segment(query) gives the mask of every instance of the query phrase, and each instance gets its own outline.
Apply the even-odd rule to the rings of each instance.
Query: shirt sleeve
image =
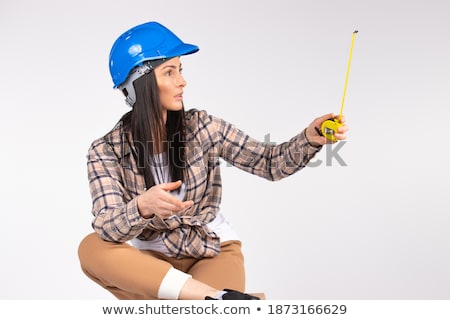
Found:
[[[123,179],[121,172],[122,168],[117,157],[110,146],[101,139],[92,144],[88,152],[87,161],[88,176],[90,191],[93,203],[92,212],[94,216],[92,225],[97,234],[104,240],[118,242],[125,242],[139,235],[148,223],[149,219],[144,219],[139,213],[135,196],[133,199],[126,199],[128,193],[125,189]]]
[[[221,156],[224,160],[234,166],[250,173],[272,181],[276,181],[293,174],[306,166],[313,157],[322,148],[312,146],[306,138],[304,130],[286,142],[277,145],[261,142],[251,137],[238,128],[234,125],[214,116],[210,116],[217,129],[220,134],[222,143]]]

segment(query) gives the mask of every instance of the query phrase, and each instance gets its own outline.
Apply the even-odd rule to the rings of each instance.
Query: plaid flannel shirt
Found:
[[[143,218],[138,211],[136,197],[145,191],[144,177],[138,172],[138,168],[121,122],[119,121],[113,129],[103,137],[94,141],[89,148],[87,158],[88,178],[93,205],[92,212],[94,216],[92,226],[101,238],[108,241],[125,242],[136,237],[142,240],[147,240],[159,235],[171,253],[176,257],[211,257],[220,253],[220,239],[206,225],[215,218],[220,206],[222,189],[220,169],[220,157],[234,166],[252,174],[271,180],[277,180],[295,173],[306,165],[320,149],[310,145],[306,139],[304,131],[288,141],[278,145],[262,143],[250,137],[233,125],[219,118],[209,115],[204,111],[193,109],[186,112],[186,146],[187,176],[184,182],[186,186],[186,199],[194,200],[194,205],[181,213],[166,219],[162,219],[155,215],[147,219]]]

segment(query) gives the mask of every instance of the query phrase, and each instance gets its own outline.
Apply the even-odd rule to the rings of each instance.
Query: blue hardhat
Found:
[[[109,61],[109,67],[111,76],[114,84],[114,88],[117,88],[125,82],[129,76],[131,71],[137,67],[142,66],[144,62],[163,59],[168,59],[197,52],[199,50],[198,46],[182,42],[176,35],[164,26],[157,22],[148,22],[132,28],[120,35],[114,43],[110,52]]]

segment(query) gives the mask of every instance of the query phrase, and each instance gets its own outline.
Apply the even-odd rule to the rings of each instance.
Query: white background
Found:
[[[201,46],[198,53],[183,58],[186,81],[185,105],[205,110],[235,124],[260,141],[269,133],[271,141],[281,143],[298,133],[316,117],[331,112],[339,113],[352,32],[358,29],[344,111],[350,128],[348,140],[338,152],[346,166],[333,159],[326,165],[327,154],[325,149],[313,160],[318,166],[308,168],[275,184],[223,164],[223,210],[242,237],[247,269],[247,292],[265,292],[268,299],[450,299],[450,230],[448,148],[450,109],[450,5],[446,0],[400,1],[313,0],[141,1],[35,1],[17,0],[0,3],[1,168],[1,232],[0,299],[115,299],[110,294],[87,278],[78,266],[77,245],[91,229],[90,197],[87,180],[85,156],[91,141],[109,131],[127,108],[121,95],[113,90],[108,68],[109,49],[117,36],[134,25],[153,20],[163,23],[183,40]]]

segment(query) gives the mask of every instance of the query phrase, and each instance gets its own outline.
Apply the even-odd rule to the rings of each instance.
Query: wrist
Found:
[[[322,144],[313,142],[308,136],[307,131],[308,133],[307,129],[309,128],[305,128],[304,130],[304,134],[305,138],[309,145],[315,148],[319,148],[323,145]]]
[[[149,219],[153,217],[155,215],[151,213],[151,210],[142,203],[143,201],[141,197],[141,195],[138,195],[136,199],[136,203],[139,214],[145,219]]]

